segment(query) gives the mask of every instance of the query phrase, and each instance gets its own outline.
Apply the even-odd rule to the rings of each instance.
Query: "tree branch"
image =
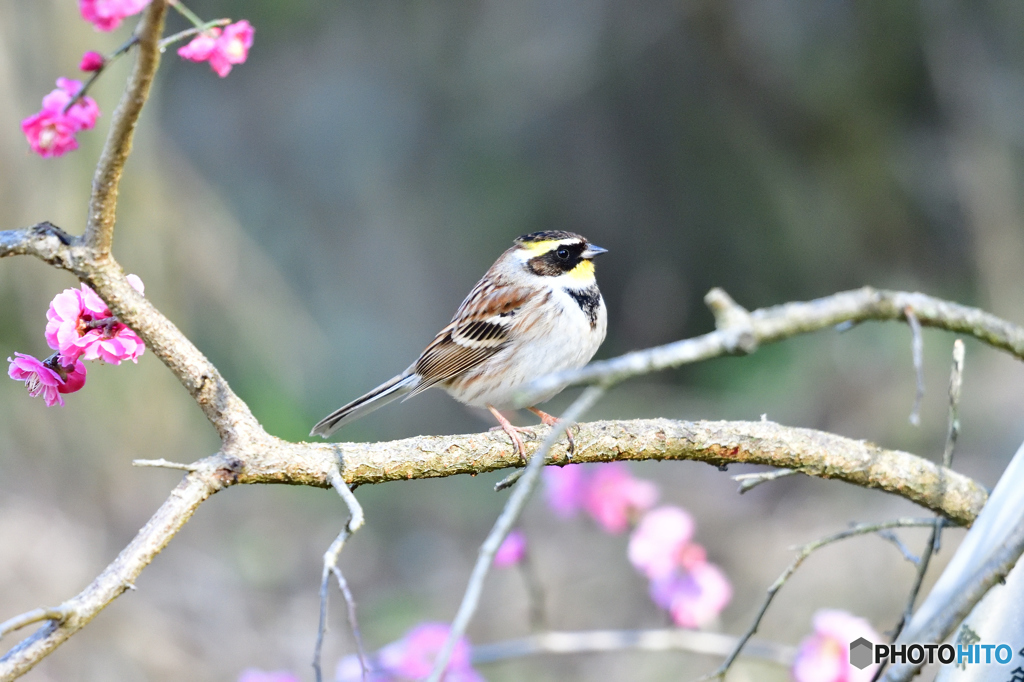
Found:
[[[0,680],[15,679],[56,648],[125,590],[190,517],[201,502],[218,490],[236,484],[273,483],[329,487],[341,457],[343,479],[350,485],[485,472],[522,465],[519,455],[503,434],[489,432],[456,436],[424,436],[385,443],[292,444],[267,436],[265,441],[250,441],[198,462],[138,535],[88,588],[59,607],[70,614],[62,623],[51,622],[0,659]],[[970,525],[987,498],[983,487],[969,478],[915,456],[818,431],[785,427],[769,422],[686,422],[661,419],[580,423],[573,463],[652,459],[702,461],[717,466],[733,463],[754,463],[797,469],[808,475],[838,479],[900,495],[963,525]],[[565,462],[565,443],[553,445],[550,460]],[[525,441],[528,456],[538,449],[537,439]],[[535,434],[543,434],[548,427],[537,427]]]
[[[135,33],[137,39],[136,48],[138,55],[121,100],[113,114],[108,136],[93,178],[88,221],[84,237],[84,245],[94,250],[94,256],[101,261],[110,254],[115,219],[119,184],[125,163],[131,150],[133,135],[143,107],[148,98],[150,90],[160,59],[159,41],[162,34],[167,7],[166,0],[153,0],[145,11]]]
[[[328,487],[339,458],[346,483],[358,484],[483,472],[522,465],[518,456],[502,435],[426,436],[390,443],[292,444],[268,435],[212,364],[166,317],[129,285],[119,264],[108,254],[104,257],[47,222],[26,229],[0,232],[0,257],[29,254],[69,271],[94,289],[120,320],[136,331],[186,388],[222,436],[222,453],[200,462],[136,538],[91,586],[67,603],[72,615],[60,623],[51,622],[0,660],[0,679],[12,679],[30,668],[115,599],[189,518],[197,505],[216,490],[233,483],[283,483]],[[971,479],[912,455],[812,430],[787,428],[769,423],[641,421],[582,424],[573,461],[594,462],[635,459],[690,459],[720,466],[735,462],[763,464],[897,493],[962,525],[970,524],[986,500],[985,490]],[[710,334],[594,364],[582,370],[543,379],[536,386],[570,383],[609,383],[642,373],[731,353],[751,352],[759,345],[844,322],[874,319],[905,319],[904,308],[911,306],[922,325],[966,333],[1020,358],[1024,356],[1024,329],[982,311],[922,295],[866,288],[804,303],[792,303],[748,313],[717,289],[708,295],[720,328]],[[551,452],[553,461],[565,461],[564,445],[558,444]],[[527,442],[527,450],[534,453],[537,442]]]
[[[65,614],[62,620],[51,620],[0,658],[0,681],[12,680],[28,671],[89,622],[107,605],[127,589],[131,589],[137,576],[167,544],[189,519],[202,502],[215,492],[233,481],[238,462],[223,456],[214,456],[202,461],[196,471],[187,475],[149,521],[111,564],[81,593],[48,612]]]
[[[771,422],[693,422],[653,419],[649,420],[603,421],[580,424],[572,463],[603,462],[622,460],[694,460],[718,466],[745,463],[799,470],[802,474],[839,480],[900,495],[959,524],[968,526],[988,498],[984,488],[968,477],[911,454],[815,430],[782,426]],[[328,487],[328,475],[340,456],[346,482],[362,484],[463,474],[476,474],[523,465],[503,433],[487,433],[447,436],[422,436],[396,441],[375,443],[293,444],[274,439],[275,445],[248,458],[239,476],[240,483],[283,483]],[[565,442],[556,442],[547,461],[559,464],[567,463]],[[538,447],[537,437],[525,440],[527,455],[532,455]],[[546,433],[548,427],[535,427],[536,437]]]
[[[906,320],[905,309],[911,308],[921,325],[969,335],[1024,360],[1024,328],[979,309],[961,305],[919,293],[880,290],[865,287],[806,302],[795,302],[752,311],[747,318],[737,314],[716,315],[719,327],[715,332],[593,363],[580,369],[553,374],[535,381],[521,397],[523,404],[531,404],[531,397],[545,394],[559,386],[620,381],[638,375],[736,353],[768,343],[846,323],[874,320]],[[722,291],[714,288],[707,296],[719,305],[717,297]]]
[[[545,632],[519,639],[472,646],[472,662],[477,665],[541,654],[570,654],[591,652],[636,651],[681,651],[710,656],[727,656],[735,647],[740,638],[726,634],[673,628],[653,630],[615,630],[568,632]],[[797,648],[760,640],[749,640],[744,648],[744,656],[765,659],[787,667],[793,663]]]

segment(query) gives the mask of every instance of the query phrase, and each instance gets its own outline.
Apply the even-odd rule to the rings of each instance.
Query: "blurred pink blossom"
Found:
[[[32,397],[42,395],[47,407],[57,404],[64,406],[64,402],[60,394],[75,392],[84,386],[86,378],[86,369],[80,361],[74,361],[61,364],[58,372],[56,363],[52,367],[32,356],[15,352],[15,359],[7,358],[10,364],[8,374],[12,379],[24,382]]]
[[[149,4],[149,0],[79,0],[79,7],[83,18],[93,24],[96,29],[102,31],[111,31],[117,28],[124,18],[138,13]]]
[[[191,61],[198,62],[209,61],[211,68],[222,78],[227,76],[234,65],[244,63],[253,43],[254,29],[248,21],[242,20],[227,26],[222,31],[219,27],[214,27],[198,35],[186,45],[178,49],[179,56]]]
[[[250,668],[242,672],[238,679],[238,682],[299,682],[299,678],[295,675],[288,671],[283,670],[279,671],[264,671],[254,668]]]
[[[728,579],[718,567],[706,561],[694,561],[688,569],[681,569],[652,581],[650,587],[651,598],[659,606],[668,610],[676,625],[687,628],[700,628],[711,624],[732,598],[732,590]],[[703,555],[702,547],[699,554]]]
[[[83,284],[80,289],[66,289],[53,299],[48,310],[45,337],[51,348],[58,350],[65,361],[101,359],[108,363],[117,365],[124,360],[136,361],[145,349],[144,344],[135,332],[113,317],[108,307],[91,288]],[[145,290],[142,283],[136,275],[127,275],[130,285],[141,293]]]
[[[631,536],[628,548],[628,557],[634,567],[649,578],[654,579],[666,576],[682,564],[683,559],[692,561],[694,557],[684,554],[693,536],[695,525],[693,518],[683,509],[673,506],[664,506],[650,511],[645,514]]]
[[[801,642],[791,673],[796,682],[870,682],[879,664],[874,664],[861,671],[849,664],[849,644],[862,637],[874,642],[880,642],[881,638],[868,622],[845,611],[824,609],[816,612],[813,619],[814,632]]]
[[[92,72],[100,70],[104,65],[105,61],[103,55],[94,51],[86,51],[83,55],[79,65],[79,70],[86,72]]]
[[[563,518],[568,518],[574,515],[582,508],[585,489],[585,470],[582,466],[573,464],[562,466],[548,466],[544,468],[545,496],[549,506],[557,515]]]
[[[92,98],[85,96],[64,111],[68,104],[81,91],[82,83],[73,79],[57,78],[57,88],[43,98],[41,111],[26,118],[21,123],[22,129],[33,151],[46,158],[62,155],[77,148],[78,144],[75,135],[79,131],[93,128],[100,113],[98,106]]]
[[[657,487],[649,481],[633,478],[626,464],[621,462],[612,462],[598,466],[585,489],[584,504],[586,509],[596,521],[610,533],[620,533],[627,529],[631,521],[654,505],[659,495]]]
[[[430,673],[435,657],[444,644],[450,629],[448,624],[429,622],[414,627],[401,639],[382,648],[370,661],[371,672],[366,678],[371,682],[402,682],[426,679]],[[483,677],[472,668],[470,661],[470,645],[464,636],[457,642],[444,677],[444,682],[485,682]],[[341,659],[336,669],[335,682],[361,682],[362,676],[358,656],[351,655]]]
[[[517,564],[522,560],[525,555],[527,546],[525,535],[519,529],[514,529],[508,534],[495,554],[493,562],[495,567],[502,568]]]

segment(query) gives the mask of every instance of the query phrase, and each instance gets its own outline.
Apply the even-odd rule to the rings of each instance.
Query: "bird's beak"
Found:
[[[587,249],[580,255],[584,259],[591,259],[596,256],[607,252],[609,250],[592,244],[588,244]]]

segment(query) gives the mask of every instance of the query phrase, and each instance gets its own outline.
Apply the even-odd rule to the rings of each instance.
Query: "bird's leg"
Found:
[[[535,407],[529,407],[528,410],[532,412],[540,418],[543,424],[553,427],[558,422],[557,418]],[[565,431],[568,439],[567,458],[571,459],[575,451],[575,445],[573,435],[570,428],[566,428]]]
[[[525,446],[518,432],[528,432],[529,428],[518,427],[512,424],[495,408],[487,404],[487,408],[497,420],[500,426],[494,429],[500,428],[508,434],[519,454],[524,464],[527,461],[525,451]]]

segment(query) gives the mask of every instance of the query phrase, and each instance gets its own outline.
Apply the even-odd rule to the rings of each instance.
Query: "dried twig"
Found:
[[[672,628],[652,630],[614,630],[571,632],[546,632],[519,639],[474,646],[472,650],[472,662],[478,665],[527,656],[546,654],[571,654],[591,652],[638,651],[681,651],[710,656],[726,656],[735,648],[738,637],[719,633]],[[796,653],[796,648],[752,638],[743,649],[744,656],[764,659],[787,667],[792,664]]]
[[[155,460],[137,459],[132,461],[132,465],[136,467],[141,467],[166,468],[182,470],[191,472],[197,470],[197,465],[184,463],[172,462],[160,457],[160,459]]]
[[[346,602],[348,619],[357,647],[357,651],[364,681],[370,670],[356,614],[356,603],[338,564],[341,552],[347,539],[364,524],[364,514],[360,504],[338,470],[331,475],[331,484],[345,502],[350,512],[350,518],[343,529],[324,554],[322,576],[320,590],[320,609],[319,624],[312,663],[317,682],[321,682],[322,678],[321,656],[323,640],[327,629],[329,582],[331,575],[335,577]]]
[[[0,640],[7,634],[18,630],[32,624],[43,621],[48,621],[61,622],[67,617],[68,613],[66,609],[61,607],[52,608],[42,607],[19,615],[0,623]]]
[[[736,644],[719,668],[701,678],[701,680],[724,679],[726,674],[748,641],[757,630],[763,617],[775,596],[778,592],[808,556],[818,549],[832,543],[855,536],[874,533],[884,530],[899,527],[908,527],[927,526],[933,523],[933,519],[898,519],[886,522],[858,524],[846,530],[804,545],[795,558],[768,590],[766,597],[753,621],[746,631],[738,640]]]
[[[749,312],[750,330],[758,346],[788,338],[798,334],[828,329],[845,322],[859,322],[871,320],[906,320],[905,310],[909,305],[921,325],[969,335],[1024,360],[1024,328],[983,311],[922,294],[882,290],[866,287],[805,302],[793,302]],[[631,377],[725,355],[735,351],[734,333],[727,330],[717,330],[711,333],[593,363],[581,369],[557,373],[535,381],[521,397],[523,404],[530,404],[531,397],[544,394],[555,387],[591,383],[617,382]]]
[[[949,416],[947,434],[942,460],[943,466],[947,468],[951,466],[955,446],[959,433],[959,403],[962,386],[962,377],[965,354],[965,348],[961,339],[955,339],[953,347],[953,361],[951,371],[949,391]],[[906,625],[910,622],[915,604],[929,566],[931,556],[939,550],[944,519],[937,516],[917,567],[917,571],[902,614],[890,638],[890,642],[896,642]],[[876,670],[871,682],[880,680],[888,664],[887,659]]]
[[[743,494],[763,483],[798,474],[803,472],[793,469],[780,469],[772,471],[751,473],[737,475],[730,477],[739,484],[737,492]]]
[[[921,325],[911,306],[905,306],[904,313],[912,334],[912,360],[915,371],[916,386],[915,397],[909,420],[911,424],[916,426],[920,424],[920,411],[925,392],[923,361],[923,339]]]
[[[512,492],[502,512],[481,548],[462,601],[444,645],[437,655],[428,682],[440,682],[459,638],[463,635],[476,609],[485,579],[497,550],[517,520],[539,478],[549,450],[565,429],[569,427],[604,394],[605,388],[593,385],[583,392],[569,407],[550,430],[540,447],[532,456],[520,483]]]

